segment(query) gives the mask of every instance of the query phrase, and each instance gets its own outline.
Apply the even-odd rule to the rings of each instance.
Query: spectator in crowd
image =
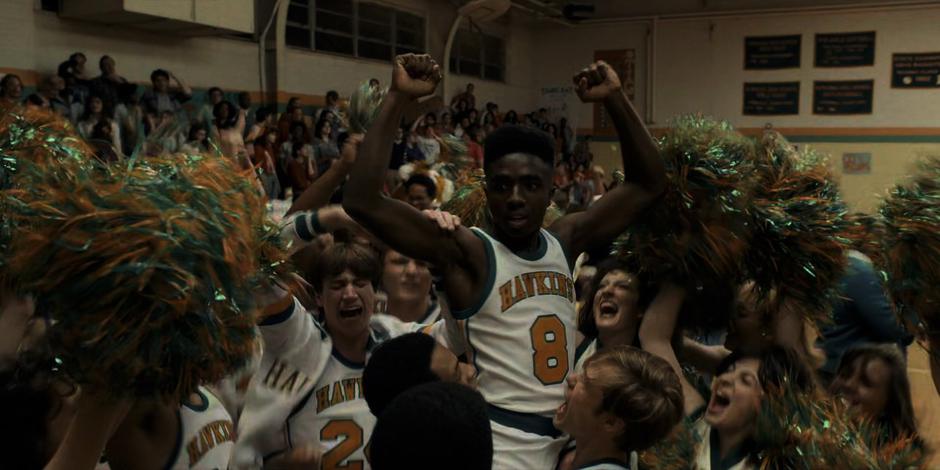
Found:
[[[178,114],[182,109],[182,104],[192,98],[192,89],[170,72],[162,69],[156,69],[151,74],[152,89],[145,92],[141,98],[141,103],[145,112],[149,115],[160,114],[168,111],[174,114]],[[171,87],[171,80],[176,84]]]
[[[460,115],[459,121],[456,126],[454,130],[453,135],[459,138],[464,138],[468,132],[467,132],[472,126],[470,119],[466,114]]]
[[[238,108],[245,111],[246,127],[246,133],[253,126],[254,122],[254,114],[250,111],[252,107],[251,96],[249,92],[242,91],[238,93],[237,98],[237,102]]]
[[[83,104],[87,99],[88,95],[93,91],[90,87],[90,82],[86,76],[86,71],[85,67],[87,60],[86,56],[80,52],[75,52],[69,56],[69,58],[58,66],[57,75],[65,81],[66,87],[75,95],[74,99]]]
[[[412,131],[408,131],[405,136],[404,161],[406,163],[410,163],[418,161],[424,161],[425,157],[418,143],[418,139],[416,133]]]
[[[119,128],[112,115],[108,114],[108,110],[104,106],[103,100],[99,97],[95,95],[90,95],[85,106],[85,112],[76,126],[81,136],[90,140],[94,127],[100,122],[105,121],[111,129],[110,135],[112,140],[111,142],[115,149],[122,149],[121,136]]]
[[[90,87],[91,93],[100,96],[104,102],[106,108],[113,109],[121,102],[119,97],[120,93],[120,87],[127,86],[128,81],[116,72],[116,62],[111,56],[103,55],[99,61],[99,68],[102,74],[90,81]]]
[[[43,97],[36,93],[32,93],[25,99],[23,104],[26,106],[27,110],[33,111],[39,109],[49,109],[50,105],[48,101],[43,98]]]
[[[269,128],[274,128],[275,124],[273,110],[269,107],[259,107],[254,114],[254,119],[247,132],[245,138],[245,143],[250,145],[255,142],[255,140],[262,138]]]
[[[252,162],[255,168],[261,170],[260,177],[262,185],[269,200],[278,198],[281,191],[279,179],[277,172],[277,150],[276,146],[277,140],[277,129],[273,127],[269,127],[260,135],[262,136],[253,141],[254,151],[252,154]]]
[[[176,153],[182,146],[186,137],[181,127],[183,124],[179,121],[178,116],[171,111],[168,110],[158,114],[147,114],[144,119],[154,124],[154,126],[144,141],[144,155],[151,156],[156,156]]]
[[[197,117],[196,122],[203,125],[207,129],[213,129],[215,124],[214,110],[216,105],[223,101],[224,97],[224,94],[221,88],[213,86],[207,91],[207,101],[200,108]]]
[[[115,120],[118,124],[122,140],[123,148],[121,149],[124,155],[133,155],[142,142],[144,134],[144,114],[137,95],[137,85],[132,83],[122,83],[117,87],[118,95],[118,103],[115,108],[114,114]]]
[[[454,131],[454,127],[453,123],[452,114],[446,111],[441,114],[439,123],[437,128],[437,132],[441,135],[448,134],[452,134]]]
[[[113,122],[106,120],[101,120],[94,125],[90,136],[89,141],[96,150],[96,156],[101,160],[110,163],[120,160],[121,158],[118,148],[113,145],[114,137],[113,133],[116,127]]]
[[[483,150],[483,143],[485,136],[483,129],[479,126],[471,126],[464,136],[464,140],[467,145],[467,153],[472,159],[476,168],[481,168],[482,170],[484,157]]]
[[[919,436],[912,404],[910,381],[908,377],[906,361],[898,346],[889,344],[861,344],[849,349],[842,357],[831,385],[830,390],[834,395],[845,400],[860,420],[868,420],[880,428],[878,440],[872,444],[879,448],[884,442],[891,442],[910,437],[914,438],[914,445],[922,446]]]
[[[535,117],[535,122],[540,126],[549,123],[550,121],[548,110],[545,108],[539,108],[537,115]]]
[[[390,339],[377,346],[370,357],[362,376],[365,399],[373,415],[380,416],[395,398],[408,390],[426,383],[443,381],[457,383],[474,388],[476,371],[468,364],[459,362],[454,353],[434,340],[431,336],[418,332],[414,332]]]
[[[833,379],[840,360],[846,352],[853,347],[869,343],[894,343],[903,351],[914,339],[898,321],[883,286],[881,277],[869,258],[857,250],[847,250],[848,267],[838,284],[839,291],[833,303],[831,323],[821,328],[817,345],[822,347],[826,354],[826,361],[819,372],[826,384]]]
[[[465,102],[467,110],[476,108],[476,103],[474,93],[474,86],[471,82],[466,85],[465,91],[456,95],[452,98],[451,103],[453,105],[461,100]]]
[[[208,130],[204,124],[198,122],[192,124],[189,131],[187,141],[181,148],[182,152],[193,154],[207,154],[211,151]]]
[[[307,143],[311,142],[310,128],[312,125],[309,120],[309,117],[305,115],[303,109],[299,104],[299,100],[293,105],[289,104],[287,112],[281,118],[278,123],[279,137],[279,142],[282,144],[291,139],[292,130],[294,123],[300,123],[304,125],[305,132],[303,141]]]
[[[509,110],[504,117],[503,124],[518,125],[519,121],[518,116],[515,110]]]
[[[369,86],[374,89],[378,89],[380,86],[380,81],[376,78],[371,78],[369,81]]]
[[[65,81],[60,77],[56,75],[51,75],[44,78],[38,88],[38,95],[44,102],[43,106],[52,109],[55,113],[64,118],[69,119],[71,110],[68,104],[63,100],[61,95],[65,88]]]
[[[293,200],[297,198],[310,184],[316,175],[316,167],[314,161],[314,149],[304,138],[308,131],[302,121],[291,122],[290,133],[290,139],[282,144],[279,157],[279,162],[283,168],[286,176],[288,185],[293,191]]]
[[[456,103],[452,102],[451,109],[453,113],[455,121],[456,120],[463,115],[470,109],[468,105],[466,100],[461,99],[457,99]]]
[[[420,210],[428,210],[433,208],[434,199],[437,195],[437,186],[433,179],[423,174],[413,174],[404,184],[406,191],[407,202],[412,206]]]
[[[316,117],[317,121],[326,118],[331,122],[331,138],[335,140],[339,133],[347,127],[342,116],[342,112],[340,108],[340,97],[337,91],[333,90],[329,90],[326,95],[326,99],[325,106],[319,110]]]
[[[411,388],[392,400],[378,418],[372,435],[371,448],[371,463],[374,470],[398,469],[427,470],[445,468],[453,470],[488,470],[492,468],[493,445],[491,428],[487,411],[487,405],[482,396],[472,389],[461,384],[445,382],[431,382]],[[414,452],[414,442],[421,442],[421,452]]]
[[[561,139],[558,132],[557,127],[551,123],[543,124],[542,129],[552,136],[556,156],[561,153],[562,143]]]
[[[76,52],[71,54],[68,59],[59,65],[57,74],[64,79],[72,78],[78,81],[83,81],[87,80],[85,73],[85,67],[87,60],[87,58],[83,52]]]
[[[215,105],[213,112],[215,118],[214,127],[211,134],[219,146],[224,156],[231,158],[240,166],[244,168],[250,167],[247,149],[243,139],[245,124],[245,109],[236,109],[230,101],[222,101]]]
[[[19,76],[14,74],[6,74],[0,81],[0,107],[7,108],[19,105],[22,98],[23,87],[22,82]]]
[[[466,117],[469,121],[470,126],[480,124],[479,113],[476,109],[472,108],[466,112]]]
[[[482,126],[491,126],[496,127],[500,126],[498,104],[491,102],[487,102],[482,120]]]
[[[314,153],[317,163],[334,159],[339,157],[339,150],[335,141],[331,138],[332,132],[332,123],[328,114],[322,116],[317,122],[315,126],[312,144],[314,147]]]

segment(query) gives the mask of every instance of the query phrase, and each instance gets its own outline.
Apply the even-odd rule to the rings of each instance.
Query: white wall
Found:
[[[287,47],[283,67],[279,69],[279,91],[283,93],[297,93],[323,96],[328,89],[335,89],[343,96],[348,96],[361,82],[374,77],[387,85],[391,75],[391,66],[389,62],[353,59],[347,57]],[[528,30],[501,24],[483,25],[486,32],[504,38],[507,47],[506,56],[507,69],[504,82],[484,80],[480,78],[451,74],[446,82],[449,97],[470,82],[474,83],[479,108],[487,101],[499,102],[502,110],[514,108],[529,110],[537,103],[537,92],[533,89],[532,36]],[[425,18],[427,29],[427,50],[443,67],[445,42],[457,11],[449,2],[430,0],[369,0],[410,11]]]
[[[737,126],[760,127],[769,121],[776,127],[935,127],[940,125],[940,89],[891,89],[891,55],[896,52],[937,52],[940,48],[940,7],[905,11],[857,13],[807,14],[734,19],[667,22],[661,23],[657,37],[655,93],[655,117],[658,125],[676,114],[702,112],[727,119]],[[818,116],[812,114],[812,88],[814,80],[875,79],[873,112],[869,115],[843,116]],[[875,66],[849,68],[814,68],[814,33],[849,32],[854,31],[876,31]],[[769,71],[743,70],[745,36],[797,34],[802,33],[801,68]],[[797,81],[801,82],[800,114],[791,116],[744,116],[742,112],[743,83],[755,81]]]
[[[658,22],[656,34],[653,107],[654,125],[665,126],[670,118],[683,114],[700,112],[725,119],[740,127],[760,127],[769,122],[778,127],[940,127],[940,89],[904,90],[890,88],[891,54],[897,52],[937,52],[940,47],[940,5],[936,7],[892,11],[795,14],[729,19],[690,20],[663,20]],[[594,50],[634,48],[637,52],[637,96],[635,104],[642,115],[645,111],[647,23],[568,26],[546,24],[535,31],[537,49],[533,62],[536,88],[566,83],[571,73],[592,60]],[[846,116],[816,116],[812,114],[812,81],[829,80],[875,79],[874,106],[872,115]],[[852,68],[817,68],[813,66],[815,33],[876,31],[875,66]],[[802,66],[798,69],[763,71],[743,70],[744,38],[750,36],[794,34],[802,33]],[[797,81],[801,82],[800,114],[792,116],[744,116],[742,110],[743,83],[757,81]],[[591,106],[582,105],[577,114],[581,128],[592,128]]]
[[[590,26],[568,27],[553,23],[537,29],[534,33],[534,44],[538,45],[533,54],[531,67],[535,71],[534,84],[537,89],[572,85],[573,76],[582,68],[594,62],[594,50],[634,49],[636,53],[636,91],[634,104],[641,115],[646,111],[646,71],[647,53],[646,44],[647,26],[643,24],[594,25]],[[593,109],[592,105],[576,104],[570,119],[575,128],[591,128],[593,120]],[[573,98],[570,102],[577,103],[577,99]]]
[[[118,71],[131,81],[149,83],[149,73],[156,68],[165,68],[177,74],[190,85],[203,88],[216,85],[239,90],[259,90],[257,44],[248,41],[215,37],[182,38],[167,34],[150,33],[141,30],[59,18],[54,13],[37,10],[33,0],[3,0],[3,13],[0,20],[0,67],[30,70],[44,74],[55,73],[57,66],[73,52],[82,51],[88,56],[87,72],[93,76],[99,74],[97,63],[100,56],[107,53],[116,59]]]

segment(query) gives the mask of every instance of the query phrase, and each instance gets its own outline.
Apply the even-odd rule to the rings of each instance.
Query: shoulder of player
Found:
[[[481,273],[486,269],[485,265],[487,252],[486,243],[482,237],[469,228],[461,226],[454,230],[453,237],[460,255],[447,260],[446,265],[437,267],[442,270],[442,273],[446,276],[454,270],[460,270],[472,276]]]

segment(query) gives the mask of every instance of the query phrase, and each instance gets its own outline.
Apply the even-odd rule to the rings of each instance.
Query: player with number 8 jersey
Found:
[[[452,313],[460,323],[467,345],[468,356],[478,371],[479,390],[488,402],[495,440],[502,443],[519,441],[519,447],[543,448],[548,452],[539,452],[547,459],[543,465],[552,466],[551,460],[561,451],[564,441],[552,424],[551,419],[558,405],[563,401],[565,380],[573,363],[576,328],[574,310],[575,293],[570,268],[560,241],[547,230],[540,230],[537,248],[531,252],[514,252],[479,228],[474,228],[472,232],[483,241],[492,275],[477,306]],[[496,463],[510,464],[505,453],[495,456]],[[531,454],[525,458],[535,468],[549,468],[533,462]]]
[[[575,334],[574,291],[570,269],[579,253],[607,246],[665,191],[665,170],[654,141],[629,102],[613,69],[599,61],[574,77],[581,100],[603,102],[618,132],[626,180],[583,211],[561,217],[546,230],[541,227],[551,199],[555,153],[553,140],[545,131],[506,124],[489,133],[484,143],[485,195],[489,226],[443,232],[413,208],[382,193],[394,138],[406,109],[422,97],[432,94],[441,78],[440,66],[429,56],[408,54],[395,58],[391,87],[363,141],[344,193],[343,206],[351,217],[372,233],[382,234],[383,242],[403,255],[427,262],[441,274],[442,286],[455,318],[462,323],[466,352],[478,370],[478,387],[487,400],[493,434],[493,469],[554,469],[565,440],[552,423],[552,415],[564,400],[564,382],[574,362]]]

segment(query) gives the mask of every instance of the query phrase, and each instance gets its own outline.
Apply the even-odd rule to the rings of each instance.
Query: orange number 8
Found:
[[[341,442],[334,447],[322,457],[322,468],[325,470],[339,469],[356,470],[362,470],[364,467],[362,460],[350,460],[344,465],[339,465],[342,461],[350,457],[363,444],[363,429],[352,420],[333,420],[323,427],[320,433],[321,440],[331,440],[343,437]]]
[[[554,385],[564,381],[569,369],[566,330],[561,320],[556,315],[542,315],[537,318],[530,328],[530,336],[532,341],[534,374],[543,385]]]

